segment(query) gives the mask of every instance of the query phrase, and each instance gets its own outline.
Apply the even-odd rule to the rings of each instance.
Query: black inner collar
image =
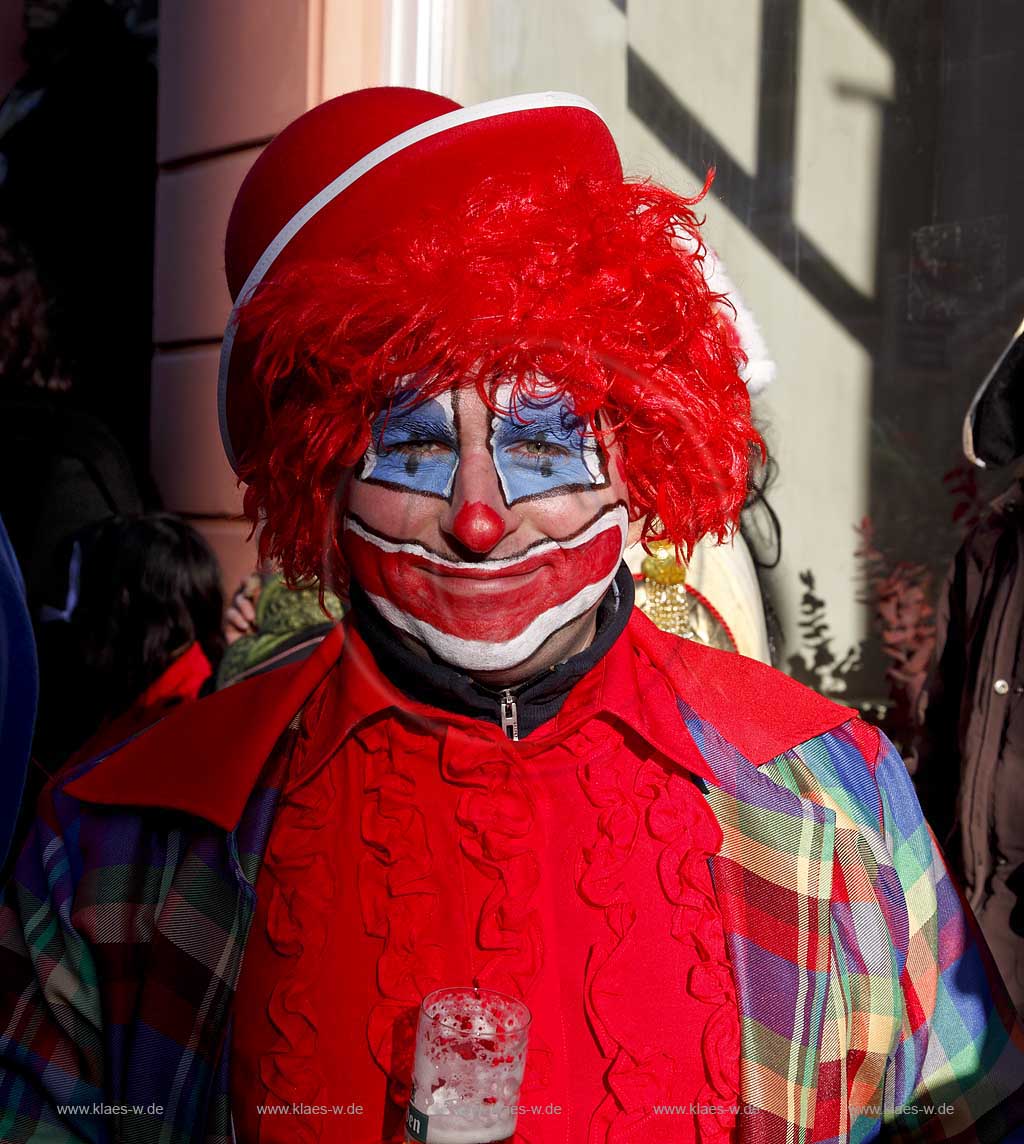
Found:
[[[383,674],[399,689],[416,702],[501,725],[500,707],[503,690],[487,688],[440,659],[422,657],[411,651],[379,613],[356,582],[350,586],[352,620]],[[585,650],[510,689],[518,707],[519,738],[524,737],[557,715],[573,686],[589,672],[610,649],[627,624],[634,602],[633,577],[623,563],[598,608],[596,637]]]

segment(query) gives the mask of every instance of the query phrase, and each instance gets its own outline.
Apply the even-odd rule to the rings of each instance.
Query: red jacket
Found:
[[[579,686],[599,688],[609,716],[635,728],[662,763],[700,777],[723,839],[710,863],[731,961],[742,1023],[740,1065],[741,1139],[764,1144],[860,1139],[998,1141],[1019,1138],[1024,1062],[1022,1036],[1000,983],[927,831],[901,761],[880,737],[845,711],[758,663],[665,636],[636,614],[614,648]],[[122,750],[64,777],[48,792],[0,913],[0,1122],[18,1125],[17,1141],[48,1133],[54,1140],[150,1140],[169,1124],[182,1139],[220,1143],[231,1138],[231,1014],[256,903],[254,889],[282,791],[267,761],[296,713],[329,675],[355,686],[351,717],[331,730],[358,733],[358,711],[395,703],[350,657],[330,638],[307,663],[253,679],[174,714]],[[101,1114],[91,1104],[160,1106],[159,1120],[140,1112]],[[649,1126],[623,1089],[619,1106],[643,1139]]]

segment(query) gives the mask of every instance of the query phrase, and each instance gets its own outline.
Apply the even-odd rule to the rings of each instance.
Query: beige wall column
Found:
[[[217,419],[216,387],[220,342],[231,304],[223,274],[223,238],[233,196],[261,147],[293,118],[323,99],[360,86],[383,82],[382,0],[178,0],[160,7],[158,161],[151,436],[153,472],[167,508],[186,517],[201,530],[218,554],[228,592],[255,563],[255,545],[247,541],[248,525],[240,519],[241,495],[221,448]]]

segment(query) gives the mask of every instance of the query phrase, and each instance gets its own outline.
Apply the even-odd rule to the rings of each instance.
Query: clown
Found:
[[[513,401],[511,385],[495,388],[493,410],[473,387],[456,389],[433,401],[415,401],[416,390],[406,390],[397,405],[375,418],[370,443],[349,493],[341,546],[351,575],[383,619],[442,660],[489,682],[519,682],[542,667],[563,661],[593,641],[593,611],[606,594],[620,564],[628,528],[627,494],[622,479],[608,472],[607,459],[588,428],[559,393]]]
[[[240,189],[228,228],[226,265],[235,305],[224,343],[220,386],[222,432],[264,555],[292,579],[349,595],[347,621],[306,661],[236,684],[66,776],[47,793],[1,912],[0,1107],[3,1140],[341,1141],[368,1144],[404,1140],[417,1007],[433,989],[474,983],[524,1000],[533,1015],[515,1139],[519,1144],[906,1139],[1005,1140],[1020,1132],[1024,1047],[1003,988],[930,838],[901,762],[873,728],[765,666],[660,633],[635,608],[623,552],[630,539],[667,540],[685,553],[702,537],[730,535],[761,449],[741,374],[743,361],[704,274],[694,201],[623,177],[617,150],[597,111],[578,97],[549,92],[465,108],[427,92],[379,88],[345,95],[302,116],[266,148]]]

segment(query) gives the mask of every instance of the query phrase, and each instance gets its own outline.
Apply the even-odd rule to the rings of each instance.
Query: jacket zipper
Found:
[[[510,740],[519,741],[518,710],[515,696],[511,689],[506,689],[501,692],[500,705],[500,717],[502,730]]]

